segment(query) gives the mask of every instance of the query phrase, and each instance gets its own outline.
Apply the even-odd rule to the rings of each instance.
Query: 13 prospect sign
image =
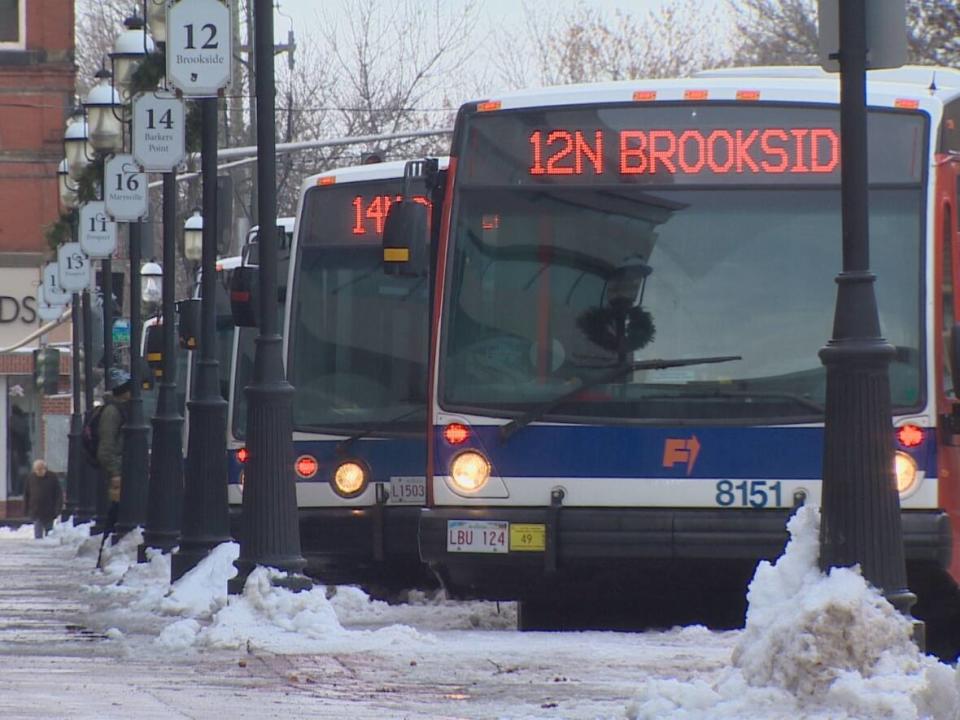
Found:
[[[178,0],[169,6],[167,17],[167,39],[166,60],[168,81],[185,95],[205,97],[215,96],[230,82],[232,57],[232,38],[229,6],[221,0]]]

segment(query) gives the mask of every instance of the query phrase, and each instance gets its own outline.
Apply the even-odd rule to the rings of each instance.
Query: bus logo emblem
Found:
[[[692,472],[700,450],[700,444],[695,435],[688,438],[669,438],[665,441],[663,460],[663,467],[668,468],[673,468],[677,463],[686,464],[686,474],[689,476]]]

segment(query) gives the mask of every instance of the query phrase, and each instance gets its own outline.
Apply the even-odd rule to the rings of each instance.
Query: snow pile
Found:
[[[154,550],[147,550],[148,563],[136,564],[136,547],[142,540],[140,532],[127,534],[117,545],[104,549],[103,578],[110,582],[86,587],[93,609],[92,622],[105,629],[106,636],[116,640],[135,633],[155,636],[155,646],[173,651],[208,648],[236,649],[263,649],[278,653],[340,652],[348,650],[377,650],[417,640],[431,640],[408,627],[397,625],[372,631],[344,629],[323,585],[298,593],[282,588],[283,572],[257,567],[249,576],[242,596],[227,596],[227,581],[237,573],[233,563],[239,555],[238,545],[232,542],[219,545],[208,556],[176,582],[170,584],[170,557]],[[359,597],[352,600],[359,606]]]
[[[787,523],[791,538],[782,557],[773,565],[761,561],[749,588],[746,626],[732,654],[732,667],[713,686],[699,679],[687,684],[670,679],[649,681],[642,688],[636,703],[628,709],[628,718],[649,720],[665,718],[704,719],[759,717],[769,718],[889,718],[893,720],[957,720],[960,716],[960,693],[955,670],[921,653],[911,641],[911,625],[863,578],[857,568],[834,568],[826,575],[819,570],[819,508],[803,507]]]
[[[93,523],[89,522],[75,525],[72,518],[66,522],[56,520],[51,531],[43,540],[44,543],[62,546],[77,546],[81,545],[90,537],[90,533]]]
[[[12,539],[33,538],[33,528],[32,524],[23,524],[16,527],[0,526],[0,540]]]
[[[406,602],[396,605],[373,599],[360,588],[352,586],[336,586],[328,589],[327,594],[334,609],[343,623],[351,627],[373,626],[388,623],[414,624],[420,627],[426,626],[432,630],[515,630],[517,617],[516,602],[489,602],[475,601],[467,603],[449,600],[442,591],[426,592],[414,589],[407,593]]]

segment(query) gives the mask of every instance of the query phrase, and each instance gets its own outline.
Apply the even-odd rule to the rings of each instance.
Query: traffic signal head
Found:
[[[56,395],[59,391],[60,359],[60,350],[56,348],[45,347],[34,350],[34,377],[36,389],[46,395]]]

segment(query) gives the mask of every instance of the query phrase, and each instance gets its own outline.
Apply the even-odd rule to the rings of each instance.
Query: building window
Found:
[[[26,44],[25,13],[25,0],[0,0],[0,49],[24,49]]]

